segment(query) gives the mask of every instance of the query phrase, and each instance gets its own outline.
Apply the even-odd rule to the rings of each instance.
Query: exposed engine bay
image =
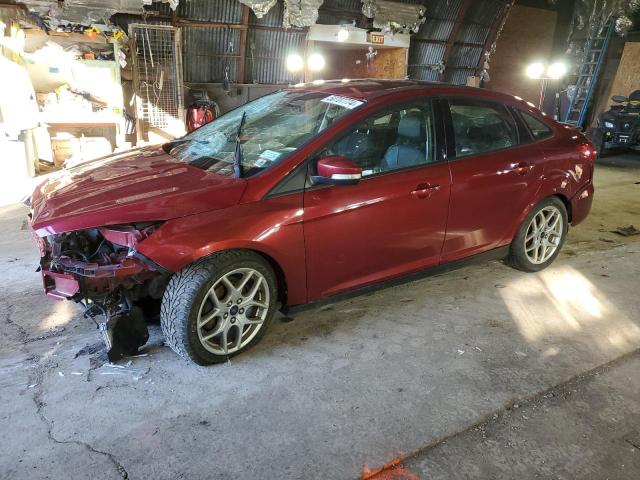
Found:
[[[134,353],[145,344],[149,336],[145,320],[150,305],[159,305],[169,276],[162,268],[138,253],[135,249],[136,245],[150,235],[160,224],[156,222],[143,223],[95,228],[40,237],[35,236],[41,253],[40,267],[45,291],[48,296],[61,300],[67,298],[83,305],[85,317],[93,320],[99,330],[108,349],[108,357],[111,362]]]

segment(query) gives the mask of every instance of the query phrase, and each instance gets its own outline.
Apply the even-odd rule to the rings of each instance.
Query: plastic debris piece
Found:
[[[465,352],[466,351],[462,350],[459,349],[457,350],[459,355],[463,355]]]
[[[150,368],[143,368],[139,369],[133,368],[123,370],[122,369],[118,370],[104,371],[100,372],[100,375],[113,376],[126,377],[130,378],[135,381],[139,380],[149,373]]]
[[[119,365],[112,363],[106,363],[105,366],[111,368],[123,369],[126,368],[124,365]]]

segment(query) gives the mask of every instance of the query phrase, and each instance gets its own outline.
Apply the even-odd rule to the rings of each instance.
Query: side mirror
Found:
[[[313,184],[340,185],[354,185],[358,183],[362,177],[362,169],[352,161],[345,157],[341,156],[330,156],[320,159],[317,163],[317,175],[311,177]]]
[[[628,98],[624,96],[618,95],[614,95],[613,97],[612,95],[612,100],[617,103],[624,103],[628,101]]]

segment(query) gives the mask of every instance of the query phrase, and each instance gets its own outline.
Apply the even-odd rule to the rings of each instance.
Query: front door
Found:
[[[430,101],[417,102],[374,114],[363,123],[319,154],[316,160],[328,155],[342,155],[358,163],[363,169],[363,179],[355,186],[311,186],[304,193],[304,232],[307,263],[307,277],[310,301],[438,264],[445,234],[450,188],[449,164],[440,161],[436,146],[433,114]]]

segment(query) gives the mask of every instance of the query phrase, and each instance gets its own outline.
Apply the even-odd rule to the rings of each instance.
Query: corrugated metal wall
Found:
[[[477,74],[486,41],[498,22],[507,0],[405,0],[403,3],[425,4],[427,8],[427,20],[416,34],[412,36],[408,72],[410,78],[422,80],[439,80],[463,85],[469,75]],[[237,82],[242,58],[241,46],[243,5],[236,0],[181,0],[174,18],[182,28],[184,81],[196,83],[222,82],[227,70],[230,82]],[[283,1],[279,1],[261,20],[250,11],[244,56],[244,82],[249,83],[273,84],[294,82],[299,80],[287,72],[284,61],[290,52],[303,52],[306,34],[304,29],[282,29]],[[335,24],[361,18],[361,0],[325,0],[320,9],[318,23]],[[148,23],[170,23],[171,12],[167,4],[155,3],[147,8],[153,16],[147,16]],[[133,21],[140,22],[140,18],[124,15],[116,15],[116,22],[124,27]],[[446,64],[445,72],[440,75],[439,66],[444,60]]]

